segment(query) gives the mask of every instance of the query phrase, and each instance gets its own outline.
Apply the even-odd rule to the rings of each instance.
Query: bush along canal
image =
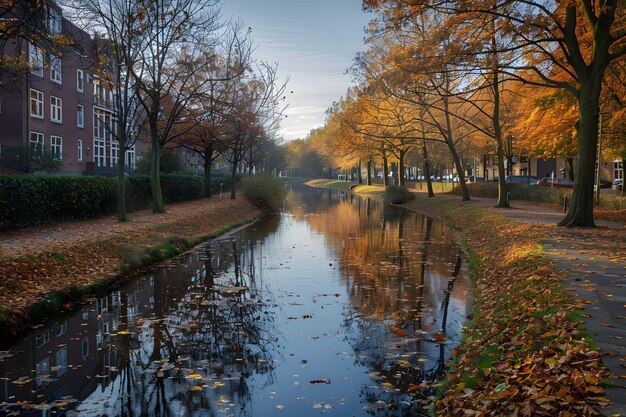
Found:
[[[283,214],[268,217],[235,234],[200,246],[159,266],[75,311],[37,328],[17,340],[3,340],[0,349],[0,415],[189,416],[316,416],[322,414],[342,416],[426,416],[453,348],[458,344],[465,319],[469,286],[465,265],[453,230],[432,218],[386,206],[377,201],[336,191],[297,186],[290,190]]]

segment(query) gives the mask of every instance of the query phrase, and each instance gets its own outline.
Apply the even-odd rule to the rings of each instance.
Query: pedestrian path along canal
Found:
[[[337,191],[293,186],[282,214],[270,216],[235,234],[201,246],[158,267],[66,315],[33,330],[16,341],[3,341],[0,350],[0,415],[75,416],[317,416],[323,414],[341,416],[417,416],[426,414],[425,400],[433,396],[452,349],[458,344],[467,309],[468,279],[454,231],[434,219],[387,206],[378,201]]]

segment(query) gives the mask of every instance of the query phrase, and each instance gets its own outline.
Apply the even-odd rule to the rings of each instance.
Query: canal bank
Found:
[[[169,205],[165,214],[156,214],[148,210],[132,213],[127,222],[119,223],[114,216],[98,219],[64,223],[41,227],[35,227],[3,234],[0,247],[0,336],[8,336],[21,330],[29,323],[37,323],[115,285],[149,265],[172,257],[206,240],[216,237],[254,220],[261,214],[259,209],[244,198],[234,200],[211,198]]]
[[[457,200],[438,198],[430,199],[417,195],[415,200],[406,204],[408,208],[445,220],[461,234],[469,257],[477,310],[470,325],[466,329],[444,387],[436,404],[436,414],[445,416],[468,415],[502,416],[513,415],[540,415],[553,416],[596,415],[610,405],[604,387],[610,374],[602,365],[602,356],[583,325],[584,313],[580,299],[575,300],[566,291],[566,276],[550,262],[542,244],[547,236],[545,227],[513,221],[491,210]],[[362,191],[380,193],[376,188],[356,187],[355,193]]]
[[[5,383],[0,385],[0,415],[41,415],[41,410],[57,413],[117,416],[132,415],[230,415],[235,417],[270,416],[318,416],[323,413],[361,417],[428,417],[428,410],[467,316],[466,302],[469,289],[466,266],[455,233],[444,222],[372,199],[326,189],[296,186],[290,188],[282,214],[266,216],[249,227],[205,244],[150,269],[74,309],[0,344],[0,371]]]

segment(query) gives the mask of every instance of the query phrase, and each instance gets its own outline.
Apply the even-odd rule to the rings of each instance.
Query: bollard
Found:
[[[223,189],[223,184],[224,186],[223,182],[220,182],[219,188],[220,186],[220,192],[219,196],[220,200],[222,199]]]

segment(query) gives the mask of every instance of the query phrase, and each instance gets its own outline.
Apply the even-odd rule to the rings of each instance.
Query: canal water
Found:
[[[339,416],[424,416],[465,322],[468,285],[465,266],[453,230],[431,218],[386,206],[378,201],[329,190],[299,186],[291,189],[283,214],[268,217],[235,234],[201,246],[158,267],[70,313],[35,329],[18,340],[4,342],[0,349],[0,415],[57,416],[316,416],[325,414]]]

